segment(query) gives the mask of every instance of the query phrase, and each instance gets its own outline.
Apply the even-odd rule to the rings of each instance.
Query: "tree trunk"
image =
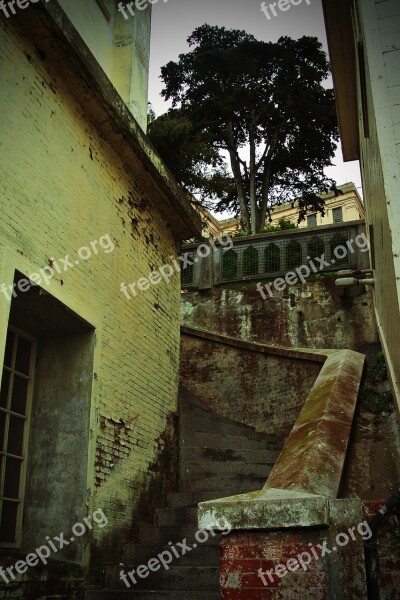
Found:
[[[233,124],[230,120],[227,125],[227,146],[230,157],[231,167],[238,196],[242,220],[244,226],[249,232],[250,228],[250,217],[247,205],[241,172],[239,158],[237,154],[237,150],[235,144],[233,130]]]

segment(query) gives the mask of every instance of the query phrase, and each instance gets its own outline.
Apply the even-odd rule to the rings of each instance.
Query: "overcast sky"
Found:
[[[321,0],[308,0],[309,4],[304,0],[297,6],[290,5],[290,9],[285,12],[277,11],[277,17],[271,16],[270,20],[262,13],[260,0],[159,0],[153,7],[151,52],[150,63],[149,98],[157,116],[167,111],[169,106],[160,95],[163,85],[159,77],[161,67],[171,60],[176,61],[179,55],[188,51],[187,38],[196,27],[205,24],[215,25],[244,30],[262,41],[277,41],[280,36],[287,35],[296,39],[304,35],[318,36],[327,52],[327,46]],[[334,178],[339,185],[351,181],[355,183],[360,193],[362,193],[360,173],[358,162],[343,162],[340,146],[334,161],[335,166],[327,170],[328,175]],[[266,5],[270,4],[271,0],[267,0]]]

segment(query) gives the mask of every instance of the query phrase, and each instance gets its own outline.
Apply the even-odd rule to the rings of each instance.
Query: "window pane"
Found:
[[[12,394],[11,406],[11,410],[20,414],[25,415],[26,413],[27,400],[28,384],[29,384],[28,380],[22,378],[17,375],[14,375]]]
[[[287,269],[291,270],[301,266],[302,258],[302,250],[301,245],[297,242],[292,241],[287,245],[286,252],[286,263]]]
[[[265,252],[265,273],[274,272],[278,272],[280,269],[280,248],[276,245],[271,243],[266,247]]]
[[[10,376],[10,372],[4,369],[2,378],[0,394],[0,407],[6,408],[7,406],[7,402],[9,386]]]
[[[258,273],[258,250],[252,246],[250,246],[244,251],[243,256],[243,275],[247,276],[254,275]]]
[[[341,222],[343,221],[343,217],[342,208],[343,207],[333,208],[333,221],[336,222]]]
[[[30,366],[31,348],[31,342],[23,338],[19,337],[18,342],[16,358],[15,365],[15,370],[16,370],[24,374],[29,375]]]
[[[312,214],[307,217],[307,223],[308,227],[313,227],[317,226],[317,218],[316,214]]]
[[[7,457],[6,462],[6,467],[4,483],[4,496],[8,498],[15,499],[19,498],[20,475],[21,473],[22,461],[20,460],[9,457]]]
[[[222,276],[224,279],[228,279],[237,277],[237,267],[238,257],[236,253],[232,248],[228,250],[223,252],[222,257]]]
[[[6,413],[0,411],[0,451],[4,451],[4,439],[5,429],[6,417]]]
[[[5,353],[4,364],[9,367],[13,366],[12,365],[12,357],[13,349],[14,337],[15,337],[13,332],[9,330],[7,333],[7,337],[6,344]]]
[[[24,420],[15,416],[10,415],[10,420],[8,442],[7,452],[22,457],[24,428],[25,422]]]
[[[19,503],[13,502],[3,501],[2,506],[2,512],[0,526],[0,542],[12,543],[16,541],[16,526]]]

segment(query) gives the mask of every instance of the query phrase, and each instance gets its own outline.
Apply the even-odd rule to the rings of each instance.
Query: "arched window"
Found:
[[[291,270],[301,266],[302,262],[302,251],[300,243],[292,241],[286,246],[286,266],[288,270]]]
[[[269,273],[280,272],[280,248],[276,244],[270,243],[265,249],[265,272]]]
[[[190,285],[194,284],[193,283],[194,266],[192,265],[187,264],[181,271],[181,286]],[[193,261],[194,257],[194,253],[187,253],[190,260]]]
[[[325,245],[323,239],[314,236],[308,244],[308,249],[307,247],[308,255],[313,259],[317,257],[320,258],[324,253],[325,249]]]
[[[231,279],[237,277],[237,264],[238,260],[237,253],[233,249],[229,249],[223,253],[222,258],[222,279]]]
[[[256,275],[258,272],[258,250],[254,246],[250,246],[243,252],[243,275],[245,276]]]
[[[331,256],[331,260],[338,264],[347,264],[349,260],[349,249],[347,245],[347,240],[344,236],[337,234],[332,238],[330,242]]]

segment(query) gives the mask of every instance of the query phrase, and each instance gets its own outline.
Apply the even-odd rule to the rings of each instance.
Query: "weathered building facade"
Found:
[[[364,190],[367,227],[371,243],[371,262],[375,272],[374,296],[378,326],[387,361],[393,388],[399,406],[400,355],[398,350],[400,342],[399,296],[400,292],[400,223],[399,219],[400,163],[400,111],[400,34],[398,25],[400,14],[400,3],[389,0],[339,0],[323,0],[325,16],[343,150],[345,160],[360,160]]]
[[[0,192],[0,358],[3,368],[0,409],[0,598],[75,598],[88,576],[99,579],[104,561],[112,556],[117,564],[134,538],[139,516],[151,511],[151,502],[174,487],[175,439],[174,417],[178,393],[180,276],[175,268],[168,282],[156,277],[128,299],[120,284],[139,280],[177,258],[181,240],[200,233],[200,220],[156,154],[133,115],[144,127],[150,14],[141,12],[135,27],[131,25],[131,43],[103,48],[91,48],[91,27],[112,26],[95,0],[83,4],[71,2],[41,2],[0,20],[1,187]],[[31,553],[46,544],[50,555],[37,561]],[[120,70],[106,70],[121,57]],[[54,541],[63,532],[66,542],[60,545]]]

